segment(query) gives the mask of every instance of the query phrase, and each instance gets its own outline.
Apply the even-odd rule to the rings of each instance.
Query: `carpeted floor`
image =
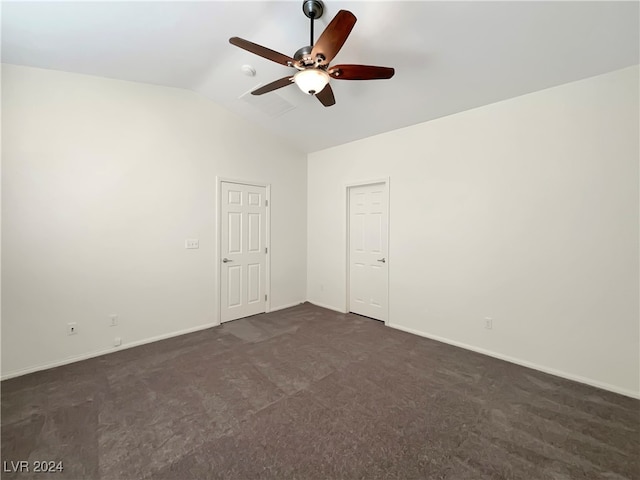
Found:
[[[351,314],[343,315],[307,304],[285,310],[240,320],[211,329],[2,382],[2,441],[3,479],[191,479],[517,479],[640,479],[640,401],[624,397],[388,328],[381,323]],[[7,473],[18,460],[39,461],[63,461],[63,473]]]

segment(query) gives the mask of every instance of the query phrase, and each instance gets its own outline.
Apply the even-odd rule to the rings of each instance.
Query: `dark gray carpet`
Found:
[[[19,460],[63,460],[63,473],[4,473],[1,478],[104,479],[290,479],[568,479],[640,479],[640,402],[634,400],[385,327],[379,322],[354,315],[343,315],[307,304],[290,309],[231,322],[223,326],[2,382],[2,457],[4,470]]]

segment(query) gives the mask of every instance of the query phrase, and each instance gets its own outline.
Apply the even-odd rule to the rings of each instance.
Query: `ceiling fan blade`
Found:
[[[285,77],[280,79],[263,86],[251,92],[252,95],[261,95],[283,87],[293,84],[293,77]]]
[[[326,107],[331,106],[335,104],[335,98],[330,84],[327,84],[321,91],[315,94],[319,101]]]
[[[311,52],[311,56],[315,59],[318,54],[322,55],[325,59],[320,62],[320,65],[327,65],[337,54],[345,42],[356,22],[356,17],[350,12],[346,10],[340,10],[328,25],[318,39]]]
[[[228,40],[231,44],[255,54],[280,64],[287,66],[292,66],[297,63],[295,59],[270,49],[238,37],[233,37]]]
[[[337,65],[330,68],[328,72],[331,77],[337,79],[354,80],[388,79],[394,76],[395,71],[394,68],[377,66],[345,64],[346,65]]]

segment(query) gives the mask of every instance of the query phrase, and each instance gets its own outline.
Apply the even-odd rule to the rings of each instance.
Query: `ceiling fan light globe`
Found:
[[[324,70],[312,68],[299,71],[294,76],[294,81],[299,88],[305,93],[309,95],[313,95],[318,93],[324,89],[324,88],[329,82],[330,77]]]

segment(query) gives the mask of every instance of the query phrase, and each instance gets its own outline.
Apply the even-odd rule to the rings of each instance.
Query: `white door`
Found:
[[[350,278],[349,311],[386,322],[388,315],[388,224],[387,183],[349,187],[349,266]]]
[[[228,321],[264,312],[266,311],[266,298],[265,294],[266,272],[266,187],[225,182],[221,182],[222,191],[221,198],[221,322]]]

